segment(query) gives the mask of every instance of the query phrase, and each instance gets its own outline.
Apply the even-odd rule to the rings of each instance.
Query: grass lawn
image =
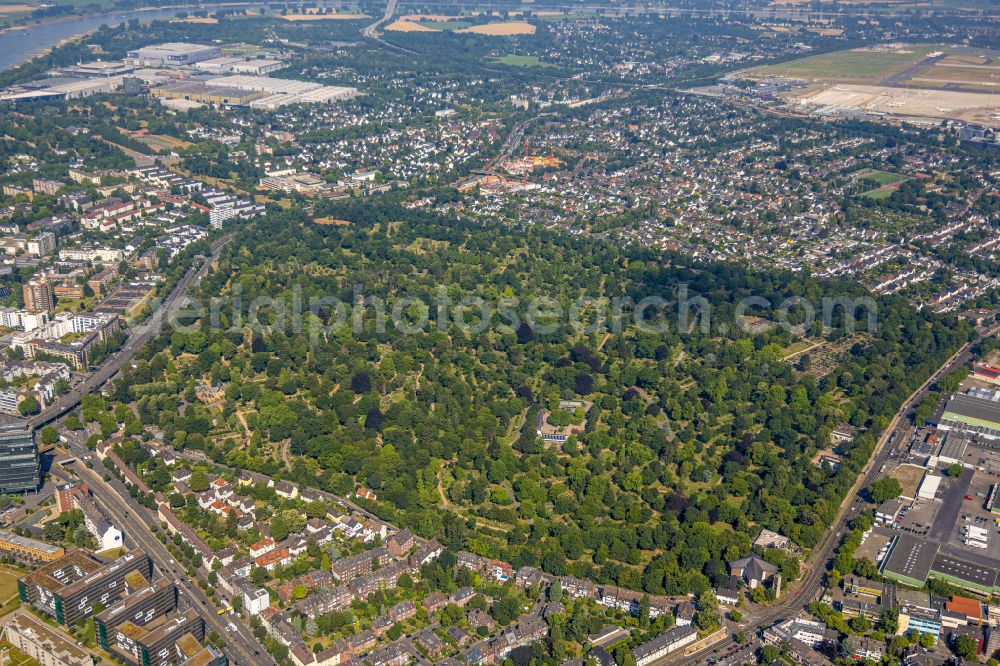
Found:
[[[5,663],[5,666],[37,666],[38,662],[21,652],[10,643],[3,640],[0,644],[0,652],[5,653],[8,659]]]
[[[806,57],[796,60],[752,69],[751,73],[760,76],[779,76],[830,81],[842,81],[874,83],[899,72],[920,61],[929,53],[940,48],[929,45],[913,45],[904,48],[905,53],[846,50]]]
[[[17,580],[23,574],[16,570],[4,567],[0,567],[0,603],[5,602],[18,594]]]
[[[17,579],[23,574],[16,570],[0,566],[0,616],[3,616],[17,608],[20,604],[18,593]]]
[[[546,62],[535,56],[509,54],[493,59],[497,62],[507,65],[517,67],[556,67],[551,63]]]

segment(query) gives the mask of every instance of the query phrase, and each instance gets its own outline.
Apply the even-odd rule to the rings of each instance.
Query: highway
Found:
[[[750,633],[756,627],[764,628],[778,621],[795,617],[806,606],[818,597],[823,586],[825,567],[844,534],[848,522],[866,509],[866,503],[860,495],[861,490],[878,477],[883,464],[887,462],[895,445],[901,444],[906,440],[903,436],[910,426],[910,421],[915,409],[926,396],[935,382],[970,361],[972,347],[982,340],[1000,331],[1000,326],[994,326],[961,347],[911,394],[896,413],[879,439],[871,457],[842,503],[832,528],[828,528],[822,539],[803,566],[804,576],[794,583],[794,591],[775,606],[752,607],[747,611],[744,618],[725,639],[687,656],[669,655],[652,664],[658,666],[668,664],[691,665],[736,645],[733,633],[739,631]]]
[[[373,23],[362,29],[361,33],[365,38],[370,39],[390,49],[409,54],[417,55],[414,51],[401,47],[386,41],[382,38],[379,30],[382,26],[390,21],[396,9],[397,0],[389,0],[385,11],[382,17]]]
[[[163,323],[178,312],[184,301],[181,297],[206,274],[211,263],[217,259],[222,249],[231,239],[231,235],[218,238],[212,245],[212,254],[199,266],[192,266],[166,298],[148,319],[133,329],[122,348],[110,356],[102,365],[66,394],[60,397],[39,414],[29,420],[32,426],[39,428],[56,420],[75,408],[80,403],[82,396],[97,391],[122,368],[124,364],[128,363],[139,349],[162,331]]]

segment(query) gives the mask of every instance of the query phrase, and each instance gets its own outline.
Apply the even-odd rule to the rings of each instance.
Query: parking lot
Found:
[[[855,557],[858,559],[867,559],[874,563],[878,563],[880,551],[884,553],[884,549],[890,542],[895,535],[892,530],[882,526],[875,526],[856,552]]]
[[[917,499],[909,506],[904,505],[898,520],[893,524],[893,529],[914,534],[916,536],[926,536],[935,520],[940,506],[938,502]]]
[[[952,546],[980,554],[994,554],[1000,551],[1000,527],[997,523],[997,516],[991,514],[985,507],[986,502],[991,485],[997,481],[996,477],[979,471],[975,472],[963,498],[963,502],[957,523],[948,542]],[[969,526],[986,531],[987,548],[978,548],[965,544],[965,532]]]

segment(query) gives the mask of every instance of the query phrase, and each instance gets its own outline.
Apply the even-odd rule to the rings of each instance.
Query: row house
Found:
[[[363,538],[364,526],[363,524],[352,517],[350,517],[338,523],[336,529],[344,533],[347,538],[356,539]]]
[[[408,558],[409,563],[414,570],[418,570],[423,566],[437,559],[444,551],[444,547],[435,539],[431,539],[418,547]]]
[[[598,590],[596,585],[592,581],[577,578],[570,576],[564,576],[559,578],[559,583],[563,591],[572,598],[576,598],[597,599]]]
[[[357,555],[345,557],[335,561],[331,567],[333,575],[339,580],[346,580],[371,573],[375,568],[387,565],[390,560],[389,551],[380,547],[372,550],[363,552]]]
[[[310,572],[284,583],[275,590],[281,600],[287,604],[293,597],[294,588],[300,585],[308,592],[318,589],[325,588],[334,584],[334,580],[331,573],[322,569],[318,569]]]
[[[412,549],[415,543],[414,537],[411,531],[407,529],[404,529],[399,532],[391,536],[386,542],[386,546],[391,555],[397,558],[401,558]]]
[[[310,652],[307,647],[297,646],[290,650],[289,654],[295,666],[338,666],[350,659],[350,653],[346,643],[342,639],[333,642],[330,647],[315,653]]]
[[[347,645],[352,655],[357,656],[361,655],[372,649],[377,644],[377,640],[373,632],[367,630],[346,638]]]
[[[435,592],[428,595],[420,604],[430,613],[435,612],[445,607],[448,603],[448,598],[443,592]]]
[[[217,579],[220,588],[227,596],[232,597],[237,589],[237,585],[242,579],[242,577],[237,576],[229,566],[224,566],[217,571]]]
[[[405,573],[412,573],[412,569],[404,562],[395,562],[374,572],[360,576],[350,581],[349,586],[354,595],[359,598],[365,598],[369,595],[379,590],[392,588],[397,586],[400,577]]]
[[[297,557],[307,551],[309,546],[310,540],[303,536],[297,536],[299,537],[289,538],[285,543],[289,552],[293,557]]]
[[[387,525],[376,520],[372,519],[368,519],[363,524],[362,538],[365,543],[370,543],[377,538],[383,541],[385,541],[389,534],[389,529]]]
[[[474,589],[470,587],[462,587],[450,594],[448,598],[448,603],[463,607],[477,595]]]
[[[434,658],[440,656],[444,651],[446,646],[443,640],[436,635],[430,628],[425,628],[417,633],[413,638],[414,641],[429,657]]]
[[[298,488],[292,483],[283,480],[275,483],[273,487],[277,495],[286,499],[295,499],[298,495]]]
[[[215,558],[215,553],[202,538],[195,533],[190,527],[181,521],[165,503],[161,503],[158,508],[157,514],[160,520],[166,525],[166,529],[171,535],[177,534],[201,556],[203,568],[207,571],[212,571],[212,565]]]
[[[296,602],[295,609],[303,615],[312,618],[349,607],[354,598],[350,589],[344,586],[322,588],[318,592]]]
[[[390,629],[394,626],[394,622],[387,614],[376,617],[372,622],[371,630],[378,636],[380,637],[386,633]]]
[[[276,547],[276,542],[270,537],[265,537],[264,539],[250,546],[250,557],[257,558],[275,549]]]
[[[513,574],[512,566],[508,563],[500,560],[492,560],[464,551],[460,551],[457,556],[457,566],[469,569],[480,574],[491,578],[502,583],[507,582]]]
[[[417,611],[415,603],[409,598],[398,603],[389,609],[388,614],[389,618],[395,623],[402,622],[415,616]]]
[[[410,652],[403,641],[396,641],[376,650],[364,660],[371,666],[404,666],[409,663],[412,657]]]
[[[266,569],[268,571],[274,571],[276,568],[289,566],[292,562],[292,558],[287,548],[282,548],[270,551],[255,559],[256,566]]]
[[[515,578],[515,583],[519,588],[524,589],[530,587],[535,587],[544,586],[551,579],[539,569],[529,566],[522,566],[516,571]]]
[[[619,609],[629,614],[638,616],[641,602],[643,594],[641,593],[615,586],[607,586],[600,588],[599,592],[598,603],[607,607]]]
[[[263,627],[274,640],[291,649],[297,646],[305,647],[305,642],[303,641],[299,632],[291,623],[291,614],[289,610],[280,610],[272,607],[261,612],[259,616]]]
[[[533,619],[524,622],[520,622],[505,631],[498,636],[491,639],[486,643],[472,648],[463,655],[467,662],[475,665],[500,663],[515,649],[529,645],[544,638],[548,632],[548,627],[545,621],[540,619]]]

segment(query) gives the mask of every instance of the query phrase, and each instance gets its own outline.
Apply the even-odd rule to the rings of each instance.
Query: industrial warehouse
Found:
[[[274,78],[262,76],[233,75],[199,79],[192,78],[185,81],[170,83],[152,87],[149,93],[155,97],[166,99],[175,99],[219,106],[248,105],[252,108],[273,109],[291,104],[306,103],[323,103],[350,99],[358,94],[357,88],[328,86],[302,81]]]
[[[1000,402],[967,394],[955,393],[942,409],[937,419],[939,430],[955,430],[974,434],[991,441],[1000,441]]]
[[[32,102],[74,99],[113,93],[137,94],[145,91],[178,111],[205,105],[220,107],[242,106],[270,110],[293,104],[321,104],[351,99],[358,94],[357,88],[325,85],[306,81],[272,78],[266,75],[288,66],[284,56],[264,51],[238,56],[222,55],[221,47],[187,43],[163,43],[130,51],[124,61],[95,61],[52,70],[46,78],[17,85],[0,92],[0,101]]]

